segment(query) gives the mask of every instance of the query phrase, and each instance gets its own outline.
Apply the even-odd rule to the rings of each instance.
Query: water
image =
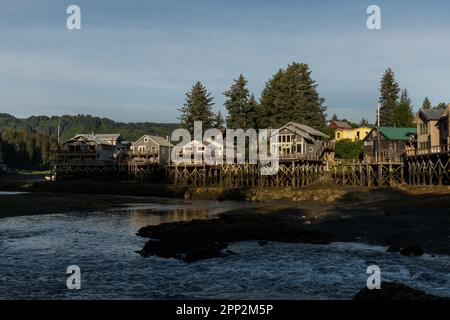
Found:
[[[0,191],[0,196],[10,196],[19,195],[30,194],[27,192],[23,192],[7,191]]]
[[[134,252],[142,248],[147,240],[134,235],[139,228],[146,225],[181,220],[212,218],[224,208],[237,208],[246,204],[230,202],[190,202],[167,200],[161,200],[154,203],[138,205],[125,209],[93,213],[75,213],[6,218],[0,220],[0,299],[24,298],[29,299],[116,299],[120,298],[147,299],[205,298],[280,299],[349,299],[367,283],[366,267],[374,263],[381,267],[383,280],[396,281],[442,296],[450,296],[450,256],[407,258],[395,253],[386,253],[385,248],[356,244],[335,243],[331,245],[288,244],[272,243],[262,247],[256,242],[234,243],[229,248],[238,254],[222,259],[205,260],[190,264],[173,259],[164,259],[156,257],[144,258]],[[81,290],[67,290],[66,285],[66,270],[69,265],[78,265],[81,269]]]

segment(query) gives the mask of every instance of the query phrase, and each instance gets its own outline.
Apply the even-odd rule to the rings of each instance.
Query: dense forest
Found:
[[[9,167],[19,169],[44,169],[49,167],[50,156],[50,152],[58,148],[57,134],[59,125],[60,129],[60,141],[62,142],[67,140],[78,133],[89,133],[93,132],[102,133],[121,133],[124,139],[133,141],[145,134],[164,136],[170,135],[173,130],[178,127],[178,124],[166,124],[145,122],[141,123],[126,123],[118,122],[105,118],[94,117],[89,115],[63,116],[54,116],[50,117],[44,116],[34,116],[24,119],[20,119],[8,114],[0,114],[0,163],[3,162]]]

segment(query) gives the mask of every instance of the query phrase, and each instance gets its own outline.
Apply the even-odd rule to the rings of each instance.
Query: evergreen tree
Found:
[[[238,78],[233,84],[229,90],[223,93],[227,98],[224,104],[228,112],[228,115],[226,119],[227,127],[235,129],[240,128],[246,128],[246,113],[248,108],[249,100],[249,92],[247,88],[247,82],[242,73]]]
[[[214,128],[219,129],[219,130],[224,129],[224,126],[225,122],[222,115],[220,110],[215,114],[214,123]]]
[[[414,115],[411,100],[406,89],[403,89],[401,93],[400,100],[398,104],[394,110],[391,120],[392,121],[391,126],[398,127],[414,127]]]
[[[422,107],[422,109],[428,110],[432,108],[432,105],[428,97],[426,97],[423,102]]]
[[[213,117],[212,106],[214,105],[213,100],[210,93],[208,93],[206,88],[199,82],[196,82],[190,91],[186,93],[186,101],[183,107],[178,110],[182,113],[178,119],[182,122],[181,123],[182,127],[188,130],[193,134],[194,128],[194,121],[202,121],[202,126],[203,130],[207,129],[212,128],[214,120]]]
[[[438,109],[445,109],[447,108],[447,104],[443,102],[439,103],[438,106],[437,104],[435,108]]]
[[[252,94],[247,105],[245,112],[245,129],[251,128],[258,129],[258,123],[259,105],[255,98],[253,94]]]
[[[360,122],[359,125],[359,127],[371,127],[371,125],[369,121],[363,117]]]
[[[267,83],[266,87],[263,91],[261,102],[262,119],[261,120],[262,124],[271,127],[279,127],[288,122],[293,121],[308,125],[318,129],[325,129],[326,108],[323,104],[325,100],[319,94],[317,90],[317,85],[311,77],[311,72],[308,65],[294,62],[288,66],[285,71],[281,70]]]
[[[279,121],[275,120],[275,116],[280,113],[281,110],[277,108],[275,101],[276,97],[280,94],[281,90],[282,82],[284,74],[284,70],[279,69],[277,73],[273,75],[271,79],[268,80],[265,87],[262,92],[260,106],[259,111],[258,128],[273,128],[277,127]]]
[[[339,121],[339,119],[336,114],[337,113],[334,113],[330,121]]]
[[[379,102],[380,104],[380,125],[389,127],[394,125],[392,120],[393,114],[398,102],[400,90],[399,86],[394,77],[394,72],[389,67],[384,74],[381,81]]]

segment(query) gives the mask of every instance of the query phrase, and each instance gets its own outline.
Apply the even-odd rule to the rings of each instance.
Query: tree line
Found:
[[[33,133],[23,128],[19,129],[13,128],[7,128],[0,133],[0,163],[4,163],[9,167],[19,169],[37,170],[48,169],[51,163],[51,153],[58,150],[58,142],[56,137],[51,136],[41,133]]]
[[[47,169],[50,167],[50,153],[58,148],[58,126],[60,134],[60,142],[62,143],[77,134],[82,133],[120,133],[124,140],[134,141],[146,134],[158,135],[164,137],[169,135],[180,125],[173,123],[153,123],[149,122],[133,123],[126,123],[118,122],[105,118],[95,117],[90,115],[38,116],[34,116],[24,119],[19,119],[11,115],[2,113],[0,116],[0,163],[4,163],[9,167],[17,169],[28,169],[32,170]]]
[[[380,126],[387,127],[415,127],[413,107],[410,97],[406,88],[401,89],[398,83],[396,82],[394,73],[392,69],[388,67],[381,79],[379,105],[380,103]],[[431,102],[427,96],[422,103],[422,109],[443,108],[444,110],[447,106],[447,103],[442,102],[433,107]]]
[[[222,94],[226,97],[224,104],[228,114],[224,120],[220,112],[214,114],[212,110],[214,99],[201,82],[196,82],[186,95],[185,104],[178,110],[182,113],[179,117],[182,127],[193,132],[194,121],[203,121],[203,128],[223,128],[225,123],[228,128],[235,129],[240,128],[244,129],[277,128],[288,122],[293,121],[305,124],[319,130],[324,130],[326,126],[326,112],[325,99],[319,95],[316,82],[311,78],[311,70],[307,64],[293,62],[284,69],[278,70],[266,83],[258,101],[247,87],[248,82],[242,74],[234,80],[230,88]]]

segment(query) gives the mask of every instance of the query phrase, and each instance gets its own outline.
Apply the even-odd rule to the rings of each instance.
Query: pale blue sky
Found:
[[[196,0],[163,1],[37,0],[0,0],[0,111],[23,117],[42,114],[53,115],[87,113],[123,121],[175,122],[186,91],[199,79],[215,97],[215,110],[223,109],[223,93],[241,72],[248,80],[250,89],[258,97],[267,79],[280,68],[293,61],[304,62],[310,65],[320,93],[326,100],[329,115],[336,114],[356,121],[363,117],[374,120],[380,78],[386,68],[392,67],[401,86],[408,89],[417,108],[427,95],[433,103],[450,102],[450,4],[448,0],[422,1],[401,0],[379,1],[334,0],[322,1],[232,1]],[[66,6],[77,3],[82,9],[82,31],[66,30]],[[382,30],[370,31],[366,28],[366,9],[369,4],[378,4],[382,11]]]

